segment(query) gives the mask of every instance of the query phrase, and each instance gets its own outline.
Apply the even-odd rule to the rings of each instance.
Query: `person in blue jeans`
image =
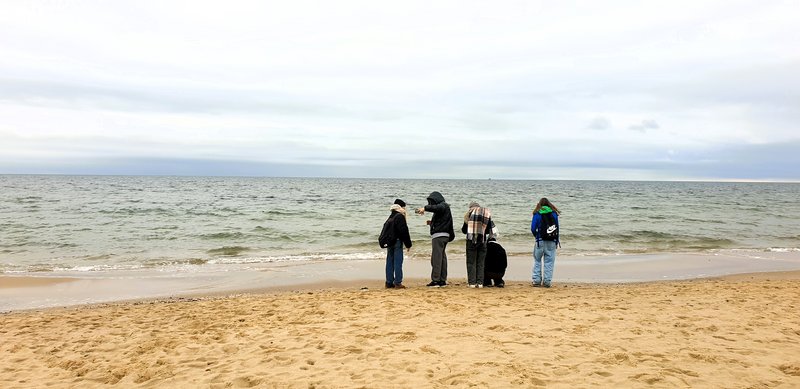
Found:
[[[401,289],[406,287],[402,284],[403,278],[403,272],[402,268],[403,262],[403,245],[410,250],[412,244],[406,220],[406,203],[400,199],[396,199],[391,207],[391,213],[388,219],[392,224],[394,231],[394,236],[397,237],[396,241],[387,247],[385,287]]]
[[[534,210],[531,225],[531,232],[536,237],[536,242],[533,253],[534,261],[532,279],[534,287],[544,287],[548,288],[551,286],[557,247],[559,244],[559,222],[558,218],[559,210],[546,198],[541,198]]]

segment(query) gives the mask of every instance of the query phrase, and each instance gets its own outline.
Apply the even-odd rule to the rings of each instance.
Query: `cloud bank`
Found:
[[[792,2],[588,2],[568,5],[525,2],[407,2],[396,4],[348,1],[326,4],[317,2],[149,3],[123,2],[16,2],[0,4],[0,136],[0,173],[237,175],[474,178],[800,180],[794,149],[800,144],[800,87],[797,16],[800,6]]]

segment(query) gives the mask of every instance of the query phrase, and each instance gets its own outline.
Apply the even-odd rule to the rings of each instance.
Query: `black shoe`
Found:
[[[436,281],[431,281],[430,283],[425,286],[429,287],[440,287],[440,282]]]
[[[548,283],[544,283],[543,282],[542,287],[546,288],[550,288],[551,286],[552,285]]]
[[[540,287],[543,285],[539,283],[533,283],[532,286],[535,287]]]
[[[495,287],[500,288],[504,288],[504,282],[499,282],[501,283],[496,283]]]
[[[394,285],[391,283],[385,283],[385,288],[394,288]]]
[[[439,281],[438,283],[439,287],[446,287],[447,285],[448,284],[444,281]]]

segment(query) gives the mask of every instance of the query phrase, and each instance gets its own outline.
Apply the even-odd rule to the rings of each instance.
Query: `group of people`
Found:
[[[466,262],[468,288],[481,288],[485,286],[504,287],[505,283],[503,279],[507,265],[507,257],[504,249],[497,241],[497,229],[492,218],[491,210],[472,200],[464,216],[461,232],[466,235]],[[531,232],[536,239],[533,253],[532,286],[537,287],[551,287],[556,251],[559,244],[559,234],[558,209],[546,198],[541,198],[534,208],[531,221]],[[428,222],[431,239],[431,281],[425,286],[432,287],[447,287],[447,245],[455,239],[454,223],[449,204],[445,200],[441,193],[434,191],[427,198],[428,205],[415,209],[415,213],[423,215],[427,212],[434,214]],[[403,248],[410,250],[412,243],[407,223],[406,202],[397,198],[391,206],[391,212],[384,225],[379,241],[387,250],[385,287],[390,288],[406,288],[403,284]]]

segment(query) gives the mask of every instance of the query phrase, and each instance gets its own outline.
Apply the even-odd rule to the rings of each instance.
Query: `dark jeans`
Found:
[[[485,259],[487,250],[487,246],[482,243],[474,243],[468,240],[466,243],[466,259],[468,284],[472,285],[483,284],[484,280],[484,275]]]
[[[386,267],[386,285],[394,285],[401,284],[403,280],[403,272],[402,268],[403,260],[403,245],[402,241],[398,239],[394,245],[387,248]]]

